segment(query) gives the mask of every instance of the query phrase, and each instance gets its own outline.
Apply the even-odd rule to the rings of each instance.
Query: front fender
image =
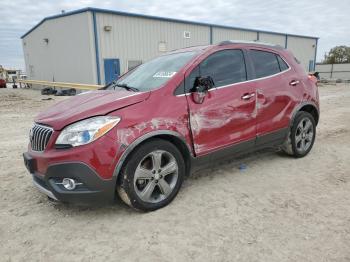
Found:
[[[121,169],[127,158],[137,146],[149,139],[156,137],[163,136],[170,136],[175,138],[181,141],[186,147],[192,158],[193,154],[191,148],[186,141],[186,139],[179,133],[174,131],[168,130],[155,130],[157,131],[152,131],[143,135],[139,137],[126,147],[126,148],[119,159],[116,165],[113,173],[113,177],[118,177],[119,173],[120,173]]]

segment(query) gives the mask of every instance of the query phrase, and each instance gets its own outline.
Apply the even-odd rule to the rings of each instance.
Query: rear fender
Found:
[[[315,119],[316,125],[318,124],[319,116],[319,110],[317,105],[313,102],[309,101],[306,101],[301,103],[297,106],[295,108],[293,111],[290,121],[289,128],[291,128],[292,127],[296,116],[299,111],[304,111],[302,109],[308,106],[312,107],[315,111],[317,115],[317,118]]]

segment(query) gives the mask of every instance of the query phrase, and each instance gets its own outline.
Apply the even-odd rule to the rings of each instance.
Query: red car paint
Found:
[[[2,79],[0,79],[0,88],[6,88],[6,80]]]
[[[154,131],[172,131],[178,134],[186,143],[193,158],[211,153],[228,146],[260,137],[288,127],[296,109],[305,102],[310,102],[318,111],[319,103],[318,92],[315,83],[308,76],[289,51],[282,49],[277,49],[259,45],[243,43],[239,44],[230,44],[191,48],[185,49],[189,51],[196,49],[199,53],[192,60],[183,67],[165,84],[157,89],[145,92],[135,92],[124,90],[109,91],[103,90],[89,92],[65,100],[55,105],[37,116],[35,122],[52,127],[54,131],[44,152],[34,152],[29,144],[28,152],[37,162],[37,175],[44,175],[48,167],[53,164],[69,162],[82,162],[92,168],[104,180],[112,179],[113,174],[123,154],[129,146],[142,137]],[[225,49],[260,50],[275,53],[282,57],[290,66],[288,70],[272,76],[233,84],[224,88],[215,88],[209,91],[202,104],[195,103],[190,94],[174,96],[174,92],[197,65],[211,54]],[[92,143],[67,149],[55,149],[55,142],[63,128],[77,121],[100,115],[120,116],[121,120],[114,128],[105,135]],[[241,98],[245,95],[252,96],[247,101]],[[183,49],[175,52],[183,52]]]

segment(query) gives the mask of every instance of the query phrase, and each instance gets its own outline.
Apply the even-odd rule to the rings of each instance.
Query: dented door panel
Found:
[[[276,76],[273,76],[265,79],[257,80],[257,95],[258,99],[257,102],[258,106],[257,125],[257,135],[260,136],[288,127],[293,109],[295,108],[297,102],[300,98],[298,96],[301,86],[290,86],[289,83],[294,78],[294,73],[291,69]]]
[[[223,88],[213,89],[209,91],[202,104],[197,104],[192,101],[190,95],[187,96],[190,110],[190,124],[192,132],[195,153],[199,155],[203,155],[224,147],[247,140],[254,139],[256,134],[256,102],[255,95],[248,100],[243,100],[242,95],[246,93],[256,93],[255,83],[248,82],[246,83],[236,84]]]

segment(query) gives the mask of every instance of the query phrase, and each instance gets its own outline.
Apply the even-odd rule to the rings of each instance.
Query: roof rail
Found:
[[[233,44],[251,44],[259,46],[266,46],[275,48],[279,49],[283,49],[285,48],[279,45],[265,42],[264,42],[257,40],[252,41],[244,40],[226,40],[219,43],[218,42],[218,46],[221,46]]]

